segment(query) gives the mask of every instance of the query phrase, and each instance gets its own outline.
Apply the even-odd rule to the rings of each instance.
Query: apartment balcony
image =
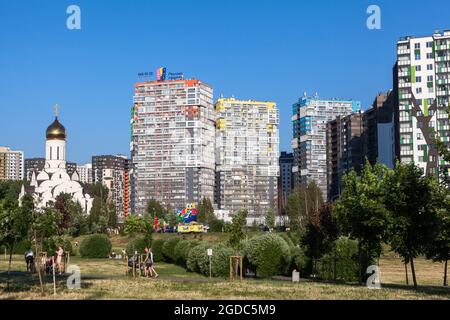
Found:
[[[440,79],[435,82],[439,85],[441,85],[450,84],[450,79],[448,78],[444,79]]]
[[[450,96],[450,91],[448,90],[438,90],[437,92],[437,96]]]
[[[407,88],[411,87],[411,83],[409,82],[405,82],[403,83],[399,83],[399,88]]]
[[[442,68],[437,68],[436,71],[437,75],[439,73],[448,73],[450,72],[450,68],[446,67]]]
[[[409,60],[399,60],[398,63],[399,66],[409,66],[411,63],[411,61]]]
[[[399,72],[398,74],[399,78],[405,78],[403,77],[410,78],[411,74],[411,73],[407,71],[408,72]]]
[[[411,51],[410,49],[400,48],[399,48],[397,52],[398,55],[408,55],[412,52]]]
[[[400,94],[399,97],[399,99],[411,99],[412,95],[411,97],[411,94]]]
[[[413,131],[412,125],[411,127],[404,128],[400,128],[400,133],[412,133]]]
[[[435,49],[436,51],[441,50],[449,50],[450,48],[450,44],[446,44],[442,45],[436,45]]]
[[[438,62],[443,62],[450,61],[450,55],[446,55],[448,56],[436,57],[435,61],[436,60]]]

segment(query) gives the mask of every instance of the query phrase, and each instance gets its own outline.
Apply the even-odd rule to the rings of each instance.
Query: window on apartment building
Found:
[[[427,59],[433,59],[433,53],[427,53]]]
[[[416,72],[421,71],[421,66],[419,65],[417,66],[415,66],[415,71],[418,71]]]
[[[428,48],[432,48],[433,47],[433,43],[434,42],[430,41],[426,43],[426,47]]]
[[[415,49],[420,49],[421,47],[420,43],[416,43],[415,45]]]
[[[419,83],[423,82],[422,81],[422,78],[419,76],[416,77],[416,82]]]
[[[421,55],[419,54],[415,54],[415,59],[416,61],[421,60]]]
[[[433,80],[433,76],[431,75],[427,77],[427,82],[432,82]]]
[[[417,140],[422,140],[423,138],[422,133],[417,133]]]
[[[416,94],[421,94],[422,92],[422,88],[416,88]]]
[[[427,70],[429,71],[433,70],[433,65],[432,64],[428,64],[427,66]]]

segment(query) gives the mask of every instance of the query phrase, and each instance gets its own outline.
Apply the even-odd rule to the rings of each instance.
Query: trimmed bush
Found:
[[[334,242],[335,250],[335,254],[332,252],[323,256],[318,263],[318,274],[321,279],[327,280],[354,281],[358,280],[359,269],[358,256],[358,242],[345,237],[341,237]],[[336,274],[336,280],[335,277],[335,272]]]
[[[176,238],[172,238],[168,240],[164,243],[162,247],[162,251],[163,257],[166,262],[172,263],[176,262],[175,252],[175,248],[178,243],[179,243],[181,239],[177,237]]]
[[[150,247],[152,242],[150,238],[150,242],[145,235],[140,235],[130,241],[127,246],[126,249],[127,254],[132,255],[133,255],[135,251],[138,251],[138,253],[143,254],[145,253],[145,249],[146,247]]]
[[[215,219],[209,224],[210,229],[208,230],[211,232],[223,232],[225,229],[225,223],[223,220]]]
[[[200,273],[206,276],[209,276],[210,268],[209,255],[208,257],[207,252],[208,248],[213,250],[213,254],[211,258],[211,273],[213,277],[226,277],[229,273],[229,262],[230,256],[234,255],[234,250],[230,248],[223,244],[215,245],[208,242],[203,242],[198,245],[192,248],[189,252],[187,263],[187,267],[189,271]]]
[[[166,241],[162,239],[156,239],[152,241],[152,249],[154,262],[160,262],[164,260],[163,253],[162,255],[162,250],[163,246]]]
[[[200,244],[200,242],[198,241],[180,240],[175,247],[174,251],[175,261],[178,265],[185,267],[186,267],[189,254],[190,250],[196,246]]]
[[[251,268],[255,270],[258,277],[270,277],[275,275],[288,274],[291,263],[291,258],[292,258],[289,246],[284,239],[277,235],[269,233],[255,237],[245,242],[243,251],[246,259]]]
[[[187,264],[187,269],[190,271],[194,272],[201,273],[201,271],[200,266],[203,265],[207,262],[209,262],[209,259],[207,255],[207,249],[211,248],[212,244],[208,242],[201,242],[201,243],[190,250],[188,255]]]
[[[80,253],[82,257],[91,258],[107,258],[111,252],[112,246],[110,239],[106,235],[102,234],[95,234],[87,237],[81,242],[80,247]]]

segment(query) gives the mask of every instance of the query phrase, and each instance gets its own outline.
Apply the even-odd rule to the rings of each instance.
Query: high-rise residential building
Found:
[[[133,213],[140,214],[144,213],[147,202],[153,199],[174,210],[182,209],[188,204],[199,203],[203,197],[208,198],[213,202],[214,193],[215,147],[215,112],[213,102],[213,89],[202,81],[195,79],[165,80],[161,76],[158,81],[141,82],[135,84],[134,105],[132,109],[131,124],[131,159],[132,173],[131,204]]]
[[[46,159],[44,158],[28,158],[30,159],[25,159],[24,164],[25,162],[25,170],[24,168],[25,174],[25,178],[27,181],[31,181],[33,176],[33,173],[37,176],[40,172],[44,170]]]
[[[116,155],[118,156],[110,155],[92,156],[92,183],[102,183],[109,191],[108,198],[115,205],[117,214],[119,219],[119,223],[123,222],[124,218],[128,216],[129,212],[129,179],[128,177],[129,161],[126,156]]]
[[[80,182],[87,184],[91,184],[93,183],[92,172],[92,164],[88,163],[90,164],[78,165],[77,166],[77,171],[79,175],[80,179]]]
[[[238,210],[247,209],[249,220],[262,219],[269,209],[277,210],[277,182],[279,174],[279,112],[275,103],[271,102],[262,102],[250,100],[239,100],[232,98],[222,98],[217,100],[216,105],[217,128],[216,133],[216,200],[219,209],[228,210],[233,214]]]
[[[378,162],[378,163],[383,164],[390,168],[394,167],[396,159],[396,139],[395,130],[396,126],[394,114],[394,110],[396,97],[394,91],[389,91],[378,94],[373,103],[371,108],[365,111],[363,115],[364,128],[363,149],[364,158],[367,158],[372,165]]]
[[[437,31],[432,35],[423,37],[402,37],[397,44],[397,59],[394,89],[398,94],[398,106],[396,110],[396,115],[399,126],[398,130],[399,142],[399,157],[401,161],[406,163],[413,162],[423,169],[424,173],[428,175],[438,175],[439,167],[446,165],[440,157],[433,143],[433,138],[435,133],[445,142],[449,143],[449,120],[445,109],[450,106],[450,31],[441,32]]]
[[[0,147],[0,181],[5,180],[22,180],[24,177],[24,155],[23,151],[15,151],[8,147]]]
[[[279,213],[282,213],[286,207],[289,194],[290,194],[294,187],[294,182],[292,169],[294,162],[294,158],[293,153],[281,152],[279,160],[280,173],[279,180],[279,190],[278,201],[279,205],[278,207]]]
[[[314,181],[323,193],[323,197],[326,198],[327,192],[327,175],[326,126],[328,122],[334,120],[336,117],[348,115],[361,109],[361,104],[359,101],[340,99],[321,99],[316,95],[310,99],[306,94],[293,105],[293,134],[292,147],[294,151],[294,164],[293,169],[295,186],[301,185],[305,186]]]
[[[363,145],[364,125],[362,112],[357,112],[346,116],[339,116],[334,120],[327,122],[327,162],[328,200],[334,200],[340,195],[342,188],[342,180],[344,173],[353,169],[359,174],[364,162],[364,152]]]

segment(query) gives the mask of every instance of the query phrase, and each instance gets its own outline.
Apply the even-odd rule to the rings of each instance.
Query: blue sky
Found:
[[[305,91],[311,94],[317,92],[322,98],[337,97],[359,99],[365,108],[370,105],[377,93],[392,88],[392,67],[395,61],[395,44],[399,37],[406,35],[427,35],[438,29],[450,29],[450,2],[434,0],[423,1],[391,0],[386,1],[344,0],[340,1],[226,0],[159,1],[147,0],[69,0],[35,0],[31,1],[0,0],[0,144],[25,151],[26,157],[44,156],[45,129],[53,119],[52,105],[59,103],[62,107],[61,120],[69,131],[68,159],[80,163],[89,162],[92,155],[103,154],[129,153],[130,130],[129,119],[134,84],[137,80],[137,73],[165,66],[172,71],[183,71],[187,77],[197,77],[213,86],[216,98],[221,95],[278,102],[281,115],[281,150],[290,150],[291,135],[291,106]],[[71,3],[81,7],[82,30],[71,31],[66,28],[66,9]],[[371,4],[380,5],[382,12],[382,30],[366,29],[366,9]]]

